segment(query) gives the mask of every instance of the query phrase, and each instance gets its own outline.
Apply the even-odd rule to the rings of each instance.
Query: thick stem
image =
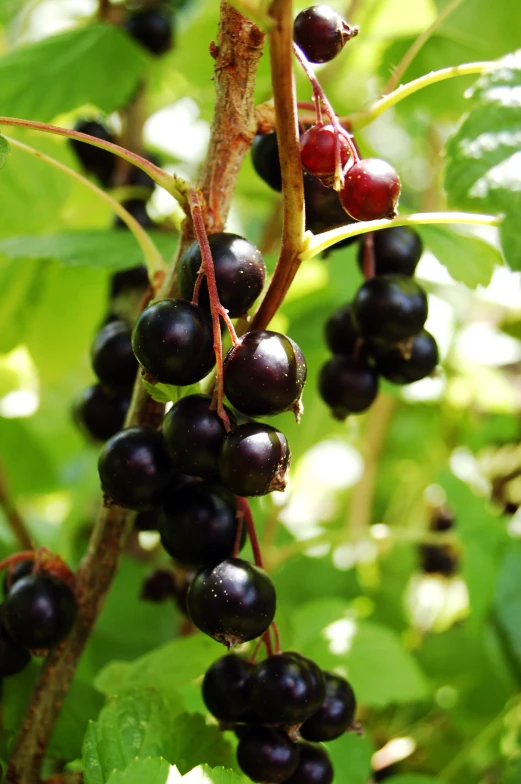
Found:
[[[23,519],[17,508],[17,507],[9,492],[6,477],[1,465],[0,466],[0,508],[2,508],[7,522],[13,533],[18,543],[24,551],[30,551],[33,547],[32,539],[26,527]]]

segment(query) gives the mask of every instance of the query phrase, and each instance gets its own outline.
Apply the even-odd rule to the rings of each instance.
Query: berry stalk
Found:
[[[0,507],[4,512],[6,520],[18,542],[23,550],[31,550],[33,546],[32,540],[21,515],[9,492],[7,481],[1,465],[0,466]],[[2,568],[0,563],[0,569]]]

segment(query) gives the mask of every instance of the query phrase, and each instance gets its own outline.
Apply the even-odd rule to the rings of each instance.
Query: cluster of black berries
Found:
[[[202,687],[203,698],[208,709],[220,722],[223,729],[234,729],[239,739],[237,754],[239,764],[244,773],[256,782],[299,784],[332,784],[333,768],[327,752],[320,743],[338,738],[352,726],[357,703],[352,687],[345,679],[331,672],[323,672],[312,660],[294,652],[285,652],[270,656],[257,665],[235,654],[229,654],[213,663],[205,674]]]
[[[15,564],[8,573],[4,581],[4,599],[0,607],[0,678],[11,676],[21,672],[30,662],[31,654],[39,655],[57,644],[69,634],[76,616],[77,606],[73,592],[65,581],[49,574],[34,571],[34,561],[22,560]]]
[[[326,325],[326,342],[334,356],[324,364],[320,375],[319,386],[321,397],[330,406],[335,417],[342,420],[350,414],[363,412],[372,404],[377,395],[380,375],[394,384],[403,385],[411,383],[431,375],[438,363],[438,349],[435,339],[423,328],[427,315],[427,298],[423,290],[412,277],[422,251],[422,243],[417,234],[409,228],[393,227],[375,233],[373,243],[375,275],[364,282],[357,292],[353,301],[340,308],[331,316]],[[359,254],[359,265],[363,267],[366,249],[362,243]]]
[[[426,574],[441,575],[445,577],[451,577],[457,572],[459,563],[458,553],[455,547],[449,543],[442,544],[424,544],[420,546],[419,554],[422,571]],[[444,507],[434,509],[431,515],[429,523],[429,531],[434,532],[445,532],[453,529],[455,522],[454,516],[451,511]]]

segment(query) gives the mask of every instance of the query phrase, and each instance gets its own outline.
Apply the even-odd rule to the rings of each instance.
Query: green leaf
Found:
[[[201,765],[188,773],[182,777],[183,784],[249,784],[250,780],[244,776],[238,774],[232,771],[220,767],[212,768],[207,765]],[[177,784],[175,778],[173,784]]]
[[[515,237],[521,199],[521,104],[517,98],[521,85],[521,49],[498,61],[492,69],[481,77],[467,94],[471,104],[470,110],[454,135],[448,140],[446,148],[447,158],[445,185],[450,205],[464,209],[504,214],[505,220],[500,228],[501,241],[508,263],[516,270],[521,269],[521,255],[519,251],[519,239]]]
[[[517,542],[512,542],[502,564],[497,584],[495,599],[495,612],[500,626],[508,642],[508,647],[517,662],[519,668],[521,668],[521,625],[519,621],[521,617],[521,544]]]
[[[394,776],[389,779],[388,784],[443,784],[440,779],[428,775],[420,774],[404,774],[402,775]]]
[[[204,717],[200,714],[183,713],[176,717],[171,727],[172,743],[172,755],[171,760],[177,767],[181,773],[185,773],[199,764],[206,763],[212,767],[219,765],[230,767],[234,764],[229,743],[216,725],[207,726]]]
[[[500,251],[485,241],[479,238],[462,234],[449,228],[428,226],[422,226],[418,229],[426,246],[447,269],[452,278],[463,283],[471,288],[475,288],[479,285],[486,286],[490,283],[495,266],[504,264]]]
[[[117,25],[97,24],[80,28],[41,40],[6,54],[0,60],[0,104],[3,116],[13,116],[48,122],[57,116],[83,105],[93,104],[105,113],[109,113],[125,105],[134,92],[145,69],[147,60],[143,49],[135,44]]]
[[[135,759],[122,771],[117,769],[111,773],[108,779],[108,784],[166,784],[170,780],[169,775],[172,769],[168,762],[164,758],[158,757],[142,759]]]
[[[7,158],[10,153],[10,147],[8,141],[2,136],[0,136],[0,169],[4,168]]]
[[[367,737],[361,737],[353,733],[346,733],[326,747],[333,764],[335,776],[333,784],[366,784],[371,775],[371,758],[375,748]]]

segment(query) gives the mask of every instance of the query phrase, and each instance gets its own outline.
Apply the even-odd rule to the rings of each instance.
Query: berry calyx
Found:
[[[412,341],[406,354],[398,346],[388,346],[384,344],[376,344],[368,349],[371,353],[378,373],[394,384],[404,385],[412,383],[431,375],[437,366],[439,359],[438,346],[433,336],[423,329]]]
[[[392,218],[396,216],[401,187],[400,179],[395,169],[385,161],[373,158],[363,159],[356,163],[347,171],[342,189],[338,194],[343,207],[352,218],[359,221],[367,221],[386,218]]]
[[[338,55],[348,41],[359,33],[359,27],[350,25],[328,5],[317,5],[305,9],[298,14],[294,23],[293,37],[295,42],[303,52],[308,60],[313,63],[323,63],[328,62]]]
[[[133,352],[131,342],[131,327],[123,321],[112,321],[104,326],[95,338],[91,351],[91,358],[93,370],[102,384],[114,388],[128,387],[133,384],[137,372],[138,364]]]
[[[268,658],[256,666],[248,682],[248,699],[250,707],[267,722],[292,726],[305,722],[320,706],[325,694],[325,683],[320,669],[310,660],[289,651]],[[317,670],[312,674],[311,669]]]
[[[121,506],[137,510],[142,510],[160,504],[167,486],[172,480],[172,466],[166,450],[162,435],[151,427],[140,426],[125,429],[113,436],[104,446],[99,456],[98,469],[103,491],[110,500]]]
[[[264,571],[246,561],[236,558],[229,558],[216,566],[200,570],[194,578],[188,591],[187,604],[189,615],[195,625],[207,635],[229,647],[251,640],[261,635],[267,630],[274,618],[276,606],[275,590],[269,577]]]
[[[81,395],[74,406],[73,413],[76,425],[95,441],[103,442],[120,431],[123,426],[130,403],[130,390],[125,393],[115,392],[108,390],[100,384],[96,384],[87,388]]]
[[[263,726],[252,726],[240,739],[237,749],[237,759],[241,770],[255,782],[275,784],[281,784],[287,781],[297,768],[299,757],[299,746],[293,743],[285,733],[275,728]]]
[[[345,355],[347,356],[351,355],[359,339],[359,335],[354,324],[351,303],[347,303],[334,312],[329,318],[325,326],[325,334],[327,346],[333,354]]]
[[[199,381],[210,372],[215,363],[213,344],[212,326],[209,314],[201,307],[180,299],[167,299],[154,303],[146,308],[136,322],[132,334],[132,347],[138,361],[147,373],[154,379],[162,383],[184,386]]]
[[[232,722],[248,721],[251,714],[247,699],[246,688],[250,675],[254,669],[254,665],[238,655],[228,654],[213,663],[206,672],[202,684],[202,695],[206,706],[212,715],[221,721]]]
[[[232,554],[238,526],[234,495],[220,486],[204,483],[197,483],[184,487],[169,495],[162,508],[159,525],[162,545],[169,555],[185,567],[200,568],[215,565]]]
[[[300,733],[304,739],[316,742],[333,740],[341,736],[352,724],[356,709],[356,699],[351,685],[342,677],[330,672],[324,672],[325,684],[325,693],[322,703],[313,715],[300,727]]]
[[[81,163],[85,171],[95,176],[106,187],[111,186],[115,167],[116,158],[110,151],[96,147],[88,143],[75,139],[70,139],[70,144]],[[80,120],[74,125],[74,130],[91,136],[102,141],[114,143],[115,139],[112,133],[106,126],[99,122],[91,120]]]
[[[158,9],[144,9],[135,12],[125,20],[123,26],[127,33],[151,53],[158,56],[167,52],[173,46],[173,34],[172,19],[171,15]]]
[[[16,643],[10,638],[5,629],[3,623],[0,618],[0,676],[1,678],[15,675],[22,671],[29,664],[31,657],[27,650]],[[3,609],[0,605],[0,617]]]
[[[381,341],[386,343],[395,344],[410,340],[422,330],[428,314],[428,304],[425,292],[412,278],[401,275],[374,276],[365,282],[358,291],[353,302],[353,314],[356,325],[363,337],[370,341]]]
[[[77,613],[77,605],[73,594],[67,583],[55,578],[38,572],[21,579],[14,584],[5,599],[2,609],[2,619],[9,637],[18,645],[30,650],[38,650],[47,649],[55,645],[67,636],[71,629]]]
[[[401,226],[397,226],[385,229],[374,232],[373,236],[375,275],[397,274],[410,276],[414,275],[415,270],[423,251],[423,244],[419,234],[409,227]],[[362,242],[358,254],[358,265],[363,271],[363,264],[364,250]]]
[[[228,315],[233,318],[246,314],[263,289],[266,273],[266,269],[262,255],[257,248],[245,239],[235,234],[223,233],[209,234],[208,238],[213,260],[218,294],[221,305],[228,311]],[[197,276],[202,264],[202,258],[199,243],[195,241],[182,256],[178,272],[178,280],[182,297],[188,300],[192,299]],[[207,283],[205,278],[200,285],[198,304],[209,312],[210,306]]]
[[[238,495],[247,497],[267,494],[275,490],[283,490],[286,485],[286,474],[289,466],[291,455],[288,443],[284,435],[277,429],[266,424],[253,422],[240,425],[225,435],[219,458],[219,470],[221,479],[230,490]]]
[[[300,399],[306,378],[307,370],[305,359],[300,349],[295,342],[286,336],[272,331],[259,330],[248,332],[230,349],[223,362],[224,392],[233,406],[246,415],[255,417],[279,414],[289,409],[294,410],[298,420],[301,409]]]
[[[310,128],[303,134],[300,140],[301,161],[303,168],[313,175],[333,184],[336,167],[335,158],[336,136],[333,125],[317,125]],[[350,156],[350,149],[346,137],[340,132],[338,139],[340,155],[340,163],[343,170]]]
[[[319,380],[319,391],[322,398],[327,405],[331,407],[333,416],[340,420],[344,420],[348,415],[361,413],[368,409],[376,398],[378,391],[378,374],[362,355],[360,358],[337,355],[325,363],[321,370]]]
[[[309,743],[301,743],[298,745],[299,751],[299,761],[295,772],[284,784],[332,784],[334,776],[333,766],[326,750],[322,746]]]
[[[261,135],[256,135],[251,146],[251,155],[253,166],[258,175],[264,180],[269,187],[278,192],[282,191],[282,177],[279,156],[277,135],[275,131]]]

